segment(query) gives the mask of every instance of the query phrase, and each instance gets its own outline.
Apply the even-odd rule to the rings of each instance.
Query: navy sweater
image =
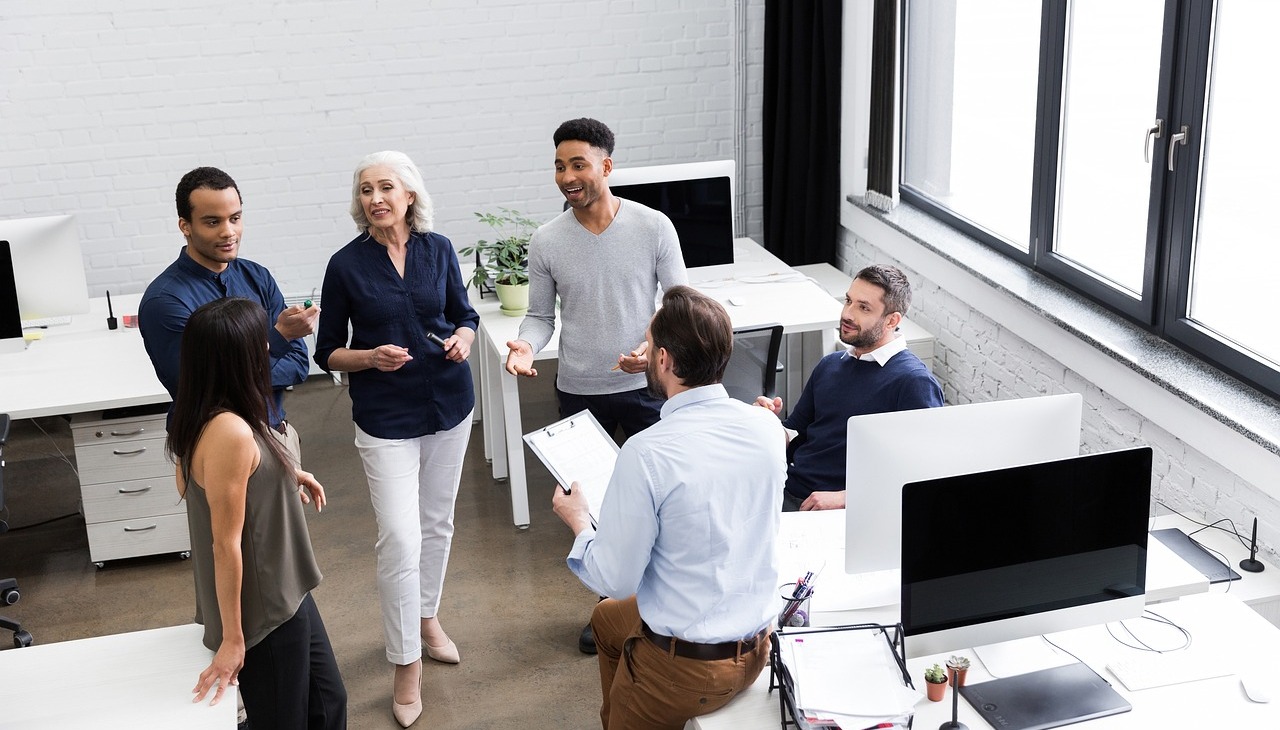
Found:
[[[907,349],[895,354],[884,366],[874,361],[857,359],[846,351],[825,356],[815,368],[790,416],[783,422],[786,427],[798,431],[798,441],[789,467],[786,490],[802,500],[815,491],[840,491],[846,488],[847,421],[851,416],[943,406],[942,390],[925,365]]]

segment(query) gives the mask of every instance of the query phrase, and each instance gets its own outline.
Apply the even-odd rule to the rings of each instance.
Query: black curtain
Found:
[[[767,0],[765,10],[763,127],[764,229],[765,247],[788,264],[835,263],[839,220],[842,0]]]
[[[897,80],[897,9],[899,0],[875,0],[872,36],[872,70],[867,187],[866,202],[885,211],[892,208],[897,182],[895,172],[895,152],[897,141],[896,96]]]

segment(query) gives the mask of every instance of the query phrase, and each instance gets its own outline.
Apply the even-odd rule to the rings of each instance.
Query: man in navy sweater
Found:
[[[782,422],[785,427],[798,433],[787,448],[790,458],[783,503],[784,511],[838,509],[845,507],[847,421],[851,416],[943,406],[943,395],[939,385],[922,361],[907,349],[905,341],[896,330],[911,302],[910,283],[902,271],[892,266],[870,265],[856,274],[847,293],[840,323],[840,338],[851,350],[827,355],[815,367],[792,414]],[[762,396],[756,402],[781,416],[783,405],[781,398],[768,399]]]

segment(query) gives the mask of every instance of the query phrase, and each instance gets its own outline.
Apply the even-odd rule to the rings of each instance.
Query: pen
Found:
[[[117,320],[114,315],[109,291],[106,291],[106,298],[108,306],[108,311],[107,326],[109,330],[115,330],[117,327]]]

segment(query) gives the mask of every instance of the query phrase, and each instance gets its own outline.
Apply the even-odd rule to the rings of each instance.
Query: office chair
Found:
[[[0,615],[0,628],[13,632],[14,645],[19,648],[30,646],[33,640],[31,634],[23,629],[19,623]],[[9,414],[0,414],[0,513],[4,511],[3,452],[3,447],[7,440],[11,420]],[[0,579],[0,605],[12,605],[18,602],[21,596],[16,580],[11,578]],[[8,524],[0,518],[0,535],[8,530]]]
[[[780,324],[734,330],[733,351],[722,382],[731,397],[753,404],[760,394],[772,399],[776,394],[776,383],[777,373],[781,368],[778,359],[782,340],[783,328]]]

